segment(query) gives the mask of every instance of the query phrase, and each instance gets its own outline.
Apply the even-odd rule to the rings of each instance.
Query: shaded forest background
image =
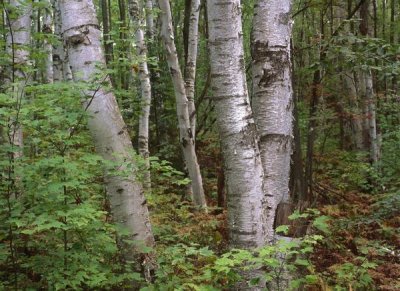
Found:
[[[400,3],[395,0],[295,0],[292,5],[293,30],[291,43],[293,87],[294,91],[293,150],[290,176],[291,216],[276,223],[277,231],[295,239],[268,246],[256,253],[249,250],[233,250],[229,248],[226,214],[226,192],[222,154],[216,123],[216,114],[212,91],[206,3],[200,2],[198,52],[195,86],[196,152],[201,171],[208,212],[201,211],[192,204],[188,190],[190,184],[182,153],[177,122],[175,93],[160,32],[160,9],[156,6],[141,12],[154,16],[154,31],[144,29],[152,97],[150,106],[149,141],[151,184],[146,175],[147,159],[132,151],[136,163],[124,165],[124,171],[135,172],[139,181],[145,185],[145,193],[156,243],[154,248],[144,248],[145,256],[155,253],[158,267],[150,283],[136,259],[128,259],[120,249],[121,244],[135,244],[130,239],[120,242],[128,230],[112,221],[110,202],[106,195],[103,169],[118,172],[121,167],[96,155],[87,125],[89,114],[82,106],[82,92],[93,91],[104,85],[115,94],[134,148],[139,148],[139,122],[143,106],[139,76],[143,59],[137,50],[136,25],[130,17],[127,1],[94,1],[102,34],[107,66],[88,81],[73,81],[67,70],[58,80],[48,78],[49,44],[53,49],[62,45],[62,39],[46,21],[46,15],[54,12],[52,1],[32,1],[31,38],[25,50],[29,52],[29,61],[17,63],[7,47],[8,22],[22,13],[6,1],[2,1],[2,25],[0,29],[0,131],[0,222],[0,290],[119,290],[133,286],[138,290],[228,290],[239,281],[243,263],[264,268],[266,281],[281,282],[284,269],[295,273],[292,283],[293,290],[400,290],[400,158],[400,99],[399,90],[400,58]],[[171,1],[174,39],[183,73],[188,51],[188,30],[191,0]],[[243,40],[248,87],[251,95],[251,36],[255,0],[242,2]],[[16,125],[23,127],[23,148],[15,142]],[[366,76],[370,76],[370,87],[363,85]],[[109,76],[111,84],[104,84]]]

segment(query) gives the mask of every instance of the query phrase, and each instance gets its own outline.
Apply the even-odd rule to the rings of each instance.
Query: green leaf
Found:
[[[330,232],[329,227],[328,221],[330,220],[330,217],[326,216],[320,216],[316,218],[313,223],[313,226],[322,232],[326,234],[331,234],[331,230]]]

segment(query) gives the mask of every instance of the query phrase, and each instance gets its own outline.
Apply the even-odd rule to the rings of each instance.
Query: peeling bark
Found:
[[[254,248],[264,245],[265,241],[266,202],[263,191],[263,172],[258,145],[258,137],[249,102],[244,65],[243,39],[240,0],[208,0],[207,5],[209,32],[209,46],[210,52],[213,99],[217,113],[217,121],[223,152],[225,181],[226,185],[230,246],[241,248]]]
[[[259,0],[255,6],[255,13],[253,23],[252,46],[253,97],[252,102],[255,119],[260,137],[260,150],[264,173],[264,188],[268,205],[266,234],[268,242],[274,240],[274,231],[273,227],[278,204],[289,204],[289,178],[293,136],[292,132],[293,106],[293,93],[291,75],[291,57],[290,42],[292,25],[290,16],[291,0]]]

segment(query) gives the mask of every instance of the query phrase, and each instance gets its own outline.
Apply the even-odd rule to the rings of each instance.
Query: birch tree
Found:
[[[147,47],[145,41],[143,28],[145,25],[143,17],[143,11],[141,3],[136,0],[129,0],[128,3],[130,17],[135,29],[135,34],[137,53],[139,60],[139,76],[141,88],[141,103],[142,103],[140,119],[139,120],[138,147],[139,153],[144,159],[146,168],[143,175],[144,181],[143,183],[146,190],[151,188],[150,164],[149,155],[149,122],[151,99],[151,88],[150,77],[147,62]]]
[[[11,145],[16,147],[14,154],[14,158],[18,158],[22,156],[23,152],[23,133],[21,125],[18,119],[21,101],[21,100],[25,98],[25,91],[24,89],[30,76],[30,72],[27,68],[29,61],[30,54],[29,49],[31,34],[31,26],[32,4],[29,2],[23,2],[16,0],[10,0],[10,8],[6,13],[6,18],[9,31],[7,35],[6,43],[8,52],[11,57],[11,67],[7,82],[10,82],[12,87],[11,89],[16,106],[16,116],[11,121],[9,136],[9,141]]]
[[[265,241],[266,201],[263,191],[263,170],[259,153],[257,132],[249,102],[245,73],[240,0],[208,0],[207,5],[209,29],[209,45],[211,64],[212,90],[213,94],[212,99],[215,104],[217,116],[217,121],[223,152],[225,180],[226,184],[229,234],[231,247],[252,248],[264,245]]]
[[[200,0],[191,0],[190,7],[189,27],[188,34],[188,48],[186,61],[185,68],[185,88],[188,101],[188,106],[190,121],[191,130],[193,134],[195,140],[196,126],[196,121],[195,94],[195,88],[196,68],[198,48],[198,38],[199,40],[198,31],[199,20],[200,6]]]
[[[70,66],[68,60],[68,55],[63,44],[61,35],[62,31],[61,22],[61,12],[59,7],[59,3],[55,0],[51,0],[51,2],[53,9],[54,35],[60,40],[54,46],[52,50],[53,54],[53,81],[72,81],[72,74]]]
[[[136,180],[135,175],[125,164],[134,163],[132,153],[133,149],[126,125],[123,120],[114,95],[103,84],[111,85],[108,77],[96,91],[86,91],[86,101],[84,105],[91,117],[89,121],[89,129],[94,139],[96,150],[104,159],[120,164],[118,170],[125,171],[129,170],[128,174],[124,176],[108,172],[106,176],[106,187],[110,200],[114,221],[127,227],[133,239],[148,246],[153,246],[154,240],[151,229],[148,210],[141,186]],[[96,65],[105,68],[105,58],[101,46],[101,34],[97,20],[95,8],[91,0],[60,0],[59,2],[62,19],[62,31],[69,58],[74,80],[91,81],[96,71]],[[146,265],[149,261],[143,261],[144,268],[152,267]],[[132,254],[127,252],[128,258]]]
[[[50,1],[51,0],[45,0],[46,6],[44,10],[44,15],[43,19],[42,32],[48,34],[48,35],[46,39],[44,41],[44,50],[46,54],[45,65],[45,69],[44,78],[46,83],[53,83],[54,79],[53,66],[53,47],[51,43],[47,38],[53,33],[53,18],[52,7]]]
[[[172,24],[171,8],[170,10],[169,0],[158,0],[159,6],[162,12],[161,17],[162,28],[161,29],[161,34],[167,54],[167,61],[169,66],[175,93],[178,119],[180,134],[180,140],[186,165],[187,166],[192,185],[194,204],[200,207],[206,208],[206,202],[203,188],[203,184],[200,169],[195,151],[194,140],[194,136],[190,124],[190,120],[188,106],[188,102],[185,90],[185,86],[179,64],[176,48],[174,41],[174,34]]]
[[[364,105],[363,107],[364,117],[363,127],[365,139],[366,148],[368,148],[370,153],[370,159],[371,163],[375,165],[378,161],[379,154],[377,133],[376,124],[376,115],[374,90],[373,85],[372,74],[370,68],[360,72],[359,77],[360,94]],[[369,20],[369,12],[371,1],[367,0],[362,3],[360,10],[360,16],[361,20],[360,25],[360,33],[365,37],[369,37],[370,33]]]
[[[290,15],[292,0],[258,0],[255,6],[252,36],[252,55],[253,93],[252,105],[260,139],[260,150],[264,173],[264,184],[268,208],[267,215],[267,241],[272,241],[274,237],[273,225],[278,204],[283,212],[290,211],[289,202],[289,184],[290,162],[292,146],[293,93],[291,75],[290,39],[292,27]]]
[[[146,1],[145,5],[146,11],[146,23],[147,33],[149,38],[152,39],[154,35],[154,25],[153,6],[153,1],[151,0],[144,0]]]

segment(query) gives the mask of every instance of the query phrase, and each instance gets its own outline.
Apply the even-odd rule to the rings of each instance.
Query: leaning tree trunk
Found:
[[[255,120],[259,131],[261,157],[264,170],[264,184],[268,208],[267,215],[267,241],[274,241],[274,225],[275,215],[278,204],[281,213],[277,213],[277,219],[281,221],[290,214],[289,183],[290,163],[292,147],[293,93],[291,75],[290,41],[292,26],[290,14],[292,0],[259,0],[255,6],[252,37],[253,98],[252,102]]]
[[[196,206],[206,208],[206,203],[200,169],[195,151],[193,133],[191,129],[187,97],[185,91],[185,87],[178,60],[177,52],[174,41],[174,35],[172,25],[172,19],[170,7],[168,0],[159,0],[158,2],[162,13],[161,17],[162,27],[161,34],[167,53],[167,60],[170,70],[174,86],[177,108],[178,120],[180,131],[180,140],[183,151],[185,162],[188,170],[192,185],[193,193],[193,199]]]
[[[137,52],[139,59],[139,76],[141,87],[141,107],[141,115],[139,120],[138,147],[139,153],[145,161],[145,168],[143,175],[143,184],[145,189],[148,190],[151,188],[150,163],[149,156],[149,122],[151,99],[151,88],[150,77],[147,62],[147,47],[145,42],[143,29],[144,23],[142,16],[142,8],[140,4],[137,0],[128,0],[129,14],[136,31],[135,35],[136,41]]]
[[[25,92],[24,88],[30,78],[29,74],[26,69],[29,64],[29,59],[30,53],[28,48],[31,40],[31,27],[32,3],[22,3],[17,0],[10,0],[10,8],[6,13],[6,19],[9,30],[6,41],[7,46],[7,50],[11,57],[11,67],[8,78],[6,81],[11,83],[13,97],[15,101],[17,114],[12,120],[10,125],[9,140],[11,146],[17,148],[13,152],[14,158],[20,158],[23,154],[23,133],[21,125],[18,119],[21,104],[21,100],[25,98]]]
[[[225,179],[226,183],[229,233],[231,246],[241,248],[252,248],[264,245],[265,241],[266,203],[263,191],[263,170],[259,153],[257,132],[249,102],[245,73],[240,0],[208,0],[207,5],[209,29],[209,44],[211,64],[213,99],[217,113],[217,120],[223,152]]]
[[[136,180],[135,174],[124,165],[134,163],[133,154],[133,149],[126,125],[123,120],[114,95],[110,90],[105,87],[102,82],[96,90],[86,92],[86,101],[84,105],[91,117],[89,121],[89,129],[94,139],[96,150],[105,160],[112,161],[120,165],[118,169],[126,173],[124,176],[108,172],[106,176],[106,185],[111,204],[114,221],[127,227],[133,239],[141,244],[153,247],[154,241],[151,229],[148,210],[141,186]],[[90,82],[94,76],[99,66],[105,68],[105,58],[101,46],[101,33],[97,22],[95,8],[92,0],[59,0],[62,19],[62,30],[65,43],[67,47],[72,72],[75,80]],[[133,250],[124,249],[127,258],[131,258]],[[135,251],[140,252],[140,248],[135,248]],[[105,82],[110,85],[108,77]],[[148,264],[146,260],[141,264]],[[145,268],[153,266],[144,265]]]

